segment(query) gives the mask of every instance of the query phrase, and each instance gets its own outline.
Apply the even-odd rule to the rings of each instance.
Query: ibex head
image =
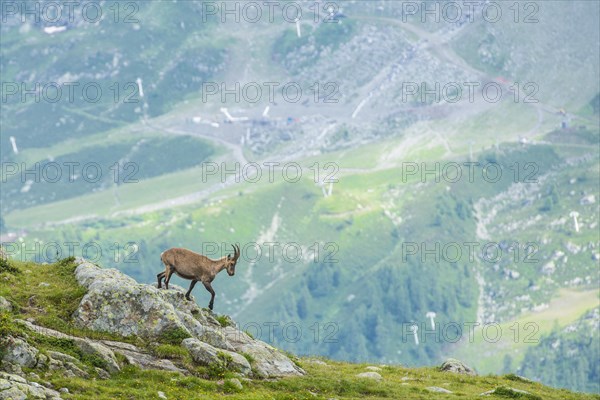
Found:
[[[227,273],[231,276],[234,276],[235,272],[235,267],[238,259],[240,255],[240,250],[239,245],[232,245],[232,246],[234,250],[234,256],[232,257],[230,253],[227,257],[226,264]]]

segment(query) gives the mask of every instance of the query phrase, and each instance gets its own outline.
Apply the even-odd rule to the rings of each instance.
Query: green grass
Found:
[[[164,342],[168,343],[173,345],[181,343],[181,341],[185,339],[190,337],[190,336],[186,331],[181,328],[174,328],[165,332],[164,332],[161,338]]]
[[[14,335],[22,332],[18,325],[14,321],[12,317],[8,312],[2,311],[0,314],[0,337],[5,337],[9,335]]]
[[[247,353],[242,353],[242,354],[246,359],[248,362],[248,363],[252,365],[255,361],[254,357],[251,355]]]
[[[178,359],[185,358],[188,354],[187,350],[178,345],[170,344],[160,344],[152,349],[153,354],[157,357],[165,359]]]
[[[219,322],[219,323],[222,327],[233,326],[232,323],[231,319],[226,315],[219,315],[214,318]]]
[[[89,380],[78,378],[63,378],[56,374],[49,380],[57,387],[68,387],[70,394],[64,395],[64,399],[86,399],[92,397],[99,400],[118,399],[147,399],[156,398],[158,390],[164,392],[168,399],[211,399],[224,396],[229,399],[324,399],[332,398],[345,399],[429,399],[434,396],[425,387],[436,386],[451,390],[454,394],[435,394],[435,398],[446,399],[460,398],[467,399],[475,399],[480,398],[479,394],[496,388],[498,395],[493,397],[510,398],[559,400],[580,399],[599,399],[597,395],[576,394],[563,390],[552,389],[536,383],[518,382],[505,377],[470,377],[439,372],[432,368],[412,369],[388,366],[379,372],[383,378],[381,382],[355,377],[358,373],[366,371],[366,364],[352,364],[328,361],[326,366],[306,363],[307,376],[268,381],[256,380],[242,382],[243,387],[240,391],[234,390],[232,385],[204,379],[192,376],[186,377],[173,373],[153,371],[143,371],[135,367],[128,366],[108,380]],[[522,395],[507,388],[521,389],[531,393],[531,395]]]

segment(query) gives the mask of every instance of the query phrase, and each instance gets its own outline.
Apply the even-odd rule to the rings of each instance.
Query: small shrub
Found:
[[[8,312],[4,311],[3,311],[1,312],[0,313],[0,336],[4,337],[12,334],[15,333],[16,327],[15,327],[11,316]]]
[[[302,366],[298,357],[292,353],[284,350],[283,352],[297,367],[302,368]]]
[[[214,318],[219,322],[219,323],[222,327],[235,326],[232,323],[231,319],[226,315],[219,315]]]
[[[231,381],[229,380],[224,381],[223,390],[226,393],[238,393],[242,391],[244,389],[241,389],[237,386]]]
[[[232,365],[233,360],[231,356],[224,353],[218,350],[217,355],[218,361],[212,363],[208,366],[207,371],[208,376],[212,379],[221,379],[225,378],[227,372],[236,372],[236,369]]]
[[[72,278],[74,275],[75,270],[77,266],[74,262],[75,258],[73,257],[70,257],[59,260],[51,265],[53,273],[59,277]]]
[[[527,379],[517,375],[513,373],[510,373],[505,375],[504,374],[504,378],[512,381],[516,381],[526,383],[531,383],[531,381]]]
[[[77,357],[79,354],[79,350],[72,339],[60,338],[54,338],[56,337],[42,335],[38,333],[31,333],[30,336],[37,347],[41,347],[46,348],[57,351]]]
[[[246,359],[251,366],[255,361],[254,357],[251,355],[247,353],[243,352],[244,353],[241,353],[244,358],[246,358]]]
[[[0,257],[0,273],[5,273],[3,272],[14,274],[19,274],[21,271],[17,268],[11,265],[11,264],[8,259],[7,259]]]
[[[221,363],[215,362],[208,366],[207,370],[207,374],[209,378],[210,379],[223,379],[227,370]]]
[[[108,369],[108,366],[106,361],[99,356],[95,354],[90,354],[80,353],[80,359],[84,364],[89,365],[103,369]]]
[[[115,358],[118,364],[128,366],[129,362],[127,358],[122,354],[117,352],[115,352]]]
[[[182,328],[176,327],[165,331],[161,337],[162,341],[165,343],[173,345],[178,345],[185,339],[191,337],[189,333]]]

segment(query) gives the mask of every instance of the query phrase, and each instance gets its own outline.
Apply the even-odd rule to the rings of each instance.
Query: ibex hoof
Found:
[[[212,312],[213,308],[213,304],[209,304],[209,308]]]

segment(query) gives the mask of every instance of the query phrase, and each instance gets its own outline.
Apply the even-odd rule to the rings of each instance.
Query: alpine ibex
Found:
[[[165,266],[165,271],[157,274],[158,284],[158,288],[161,288],[161,281],[165,277],[165,288],[168,289],[168,285],[173,272],[183,279],[187,279],[192,281],[188,290],[185,296],[187,300],[191,300],[189,295],[199,280],[211,294],[211,299],[209,305],[209,310],[213,309],[215,293],[211,285],[217,274],[226,268],[229,276],[234,276],[236,263],[240,255],[240,247],[232,245],[234,252],[234,256],[228,255],[217,260],[213,260],[205,256],[183,248],[172,248],[161,253],[161,260]]]

